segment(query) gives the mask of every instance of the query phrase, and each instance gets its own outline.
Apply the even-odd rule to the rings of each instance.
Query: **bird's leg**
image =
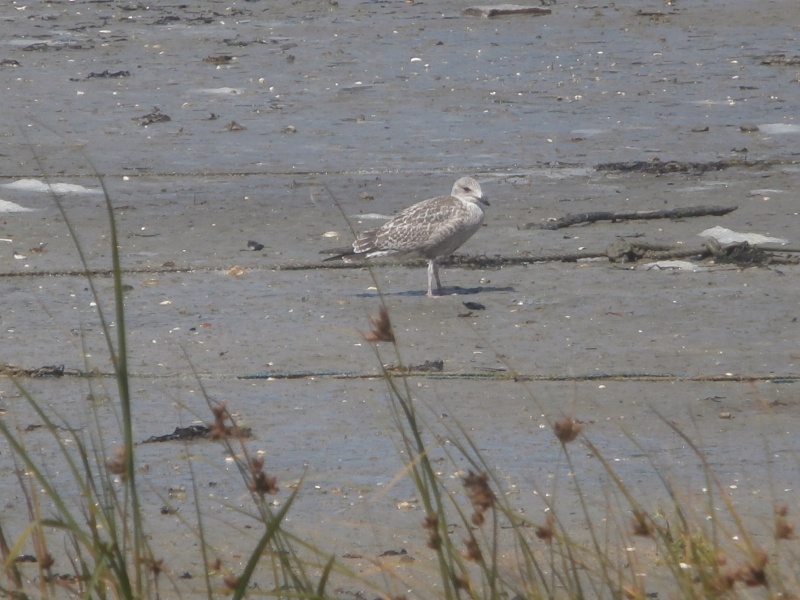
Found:
[[[428,260],[428,291],[427,295],[430,297],[435,296],[432,290],[434,278],[435,279],[437,288],[437,295],[442,295],[442,288],[438,272],[438,265],[435,260]]]
[[[436,281],[437,289],[437,293],[440,295],[444,292],[440,281],[439,274],[438,263],[434,260],[433,262],[432,260],[434,276]]]

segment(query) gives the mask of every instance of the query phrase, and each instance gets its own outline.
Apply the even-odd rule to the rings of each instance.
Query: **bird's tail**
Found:
[[[352,246],[334,248],[321,250],[319,253],[333,255],[323,259],[323,262],[335,260],[347,257],[352,256],[356,254]]]

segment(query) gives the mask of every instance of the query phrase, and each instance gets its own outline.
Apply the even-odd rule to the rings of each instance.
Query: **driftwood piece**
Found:
[[[570,214],[545,224],[533,223],[528,223],[522,226],[522,229],[538,229],[555,230],[579,224],[588,223],[604,220],[615,222],[627,220],[662,219],[676,219],[705,216],[719,216],[727,214],[737,209],[739,207],[703,206],[695,206],[661,210],[627,211],[614,212],[604,211]]]

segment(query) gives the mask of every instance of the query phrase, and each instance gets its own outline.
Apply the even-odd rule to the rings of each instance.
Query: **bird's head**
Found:
[[[488,196],[483,194],[479,183],[474,179],[470,177],[462,177],[456,181],[451,192],[454,197],[467,201],[475,203],[481,203],[489,207]]]

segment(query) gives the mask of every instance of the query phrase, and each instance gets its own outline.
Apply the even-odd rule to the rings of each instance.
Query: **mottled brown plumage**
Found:
[[[363,233],[353,243],[352,248],[324,260],[333,260],[339,258],[370,258],[394,255],[400,258],[423,258],[428,260],[428,295],[433,296],[433,281],[436,280],[437,294],[442,292],[436,259],[450,255],[472,236],[480,227],[484,218],[484,211],[480,204],[489,205],[487,198],[483,194],[479,183],[471,177],[463,177],[455,182],[450,196],[442,196],[418,202],[402,211],[379,228]]]

